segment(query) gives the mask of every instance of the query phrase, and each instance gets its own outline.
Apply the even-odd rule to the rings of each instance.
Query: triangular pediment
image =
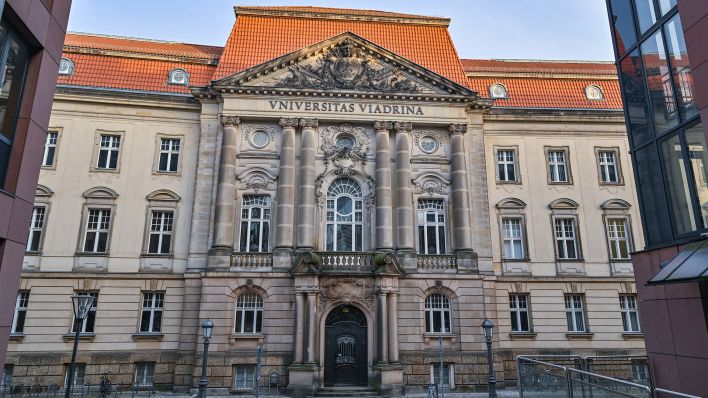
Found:
[[[477,93],[438,74],[350,32],[346,32],[315,44],[301,49],[214,82],[213,87],[219,89],[244,89],[254,92],[261,90],[280,91],[296,90],[301,91],[328,91],[376,94],[386,94],[426,96],[450,96],[477,97]]]

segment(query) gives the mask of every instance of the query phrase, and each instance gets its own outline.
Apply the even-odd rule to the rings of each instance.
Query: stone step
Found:
[[[326,387],[319,389],[315,395],[318,398],[342,398],[355,397],[378,398],[379,396],[377,390],[369,387],[342,386],[340,387]]]

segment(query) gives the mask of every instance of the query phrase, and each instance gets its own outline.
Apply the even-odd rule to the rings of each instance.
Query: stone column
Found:
[[[379,343],[380,341],[379,354],[379,363],[388,363],[388,342],[390,330],[389,332],[388,327],[387,304],[387,293],[381,290],[378,294],[378,298],[379,324],[380,336]]]
[[[393,237],[392,226],[393,224],[391,190],[390,149],[389,132],[393,126],[393,122],[380,121],[376,121],[374,125],[376,133],[376,170],[375,174],[376,180],[376,250],[381,251],[393,251]]]
[[[294,188],[295,180],[295,130],[298,124],[298,119],[294,118],[280,118],[280,125],[282,129],[279,170],[277,190],[277,216],[275,243],[274,251],[292,249],[293,245],[294,202],[295,194]]]
[[[304,249],[313,249],[315,240],[315,157],[317,138],[316,128],[318,125],[318,119],[300,119],[299,123],[302,128],[301,144],[300,151],[300,171],[297,219],[298,219],[297,230],[297,247]]]
[[[472,245],[471,230],[469,218],[469,201],[466,164],[464,148],[464,135],[467,131],[467,124],[451,124],[449,128],[451,135],[451,175],[453,218],[454,225],[453,234],[454,243],[456,252],[473,252]]]
[[[388,296],[388,327],[389,337],[388,341],[389,355],[389,361],[392,363],[399,363],[398,340],[398,324],[397,301],[398,292],[391,292]]]
[[[214,236],[211,254],[215,256],[211,266],[230,266],[228,262],[224,264],[223,256],[230,256],[233,249],[234,233],[236,167],[238,136],[238,127],[241,119],[237,116],[220,115],[220,121],[223,126],[223,135],[220,159],[214,223]]]
[[[411,167],[411,136],[412,124],[409,122],[395,122],[394,127],[396,134],[395,138],[396,142],[396,168],[395,172],[396,212],[396,249],[400,252],[414,252],[415,248],[414,241],[413,209],[412,196]]]
[[[317,330],[317,322],[316,324],[317,317],[316,292],[307,292],[308,316],[308,334],[307,355],[306,362],[311,363],[315,363],[315,355],[316,351],[315,349]]]
[[[305,333],[305,298],[303,292],[296,292],[296,326],[294,363],[299,364],[303,363],[303,353]]]

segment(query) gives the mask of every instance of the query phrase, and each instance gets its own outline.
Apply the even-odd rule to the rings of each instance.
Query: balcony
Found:
[[[272,253],[268,252],[264,253],[248,252],[233,252],[231,258],[231,271],[258,271],[271,270],[273,261],[272,257]]]
[[[457,255],[418,255],[417,260],[418,270],[422,272],[457,272]]]
[[[319,252],[320,262],[320,271],[338,271],[363,272],[371,272],[375,270],[375,264],[374,257],[375,253],[361,252]]]

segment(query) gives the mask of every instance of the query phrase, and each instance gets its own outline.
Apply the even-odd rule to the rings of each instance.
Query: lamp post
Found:
[[[492,347],[492,336],[493,338],[492,330],[494,326],[491,320],[485,319],[482,325],[483,333],[486,342],[487,350],[488,372],[488,384],[489,398],[497,398],[496,387],[496,378],[494,372],[493,366]]]
[[[74,381],[74,376],[76,365],[76,360],[78,344],[83,321],[87,316],[94,302],[94,297],[87,295],[76,295],[71,297],[74,315],[74,323],[75,335],[70,368],[67,380],[67,384],[65,390],[65,398],[69,398],[70,396]]]
[[[203,337],[204,350],[203,357],[203,361],[200,380],[198,385],[199,389],[199,398],[206,398],[206,390],[208,382],[206,374],[208,358],[208,348],[210,340],[212,330],[213,326],[213,322],[209,319],[202,321]]]

